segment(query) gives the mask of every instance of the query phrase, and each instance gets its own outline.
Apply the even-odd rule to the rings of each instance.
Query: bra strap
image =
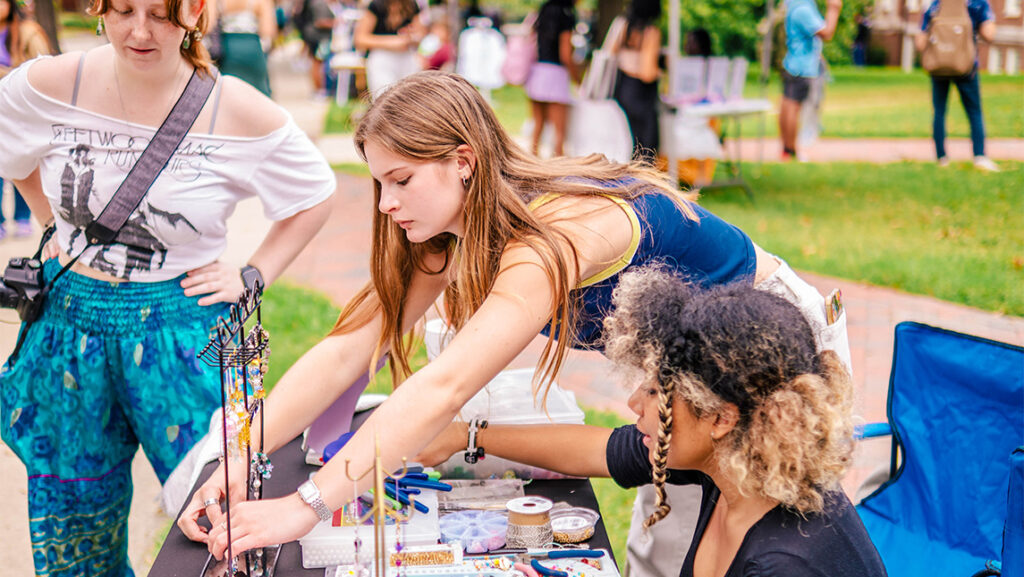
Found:
[[[72,106],[76,106],[81,80],[82,74],[84,67],[86,53],[83,51],[79,61],[75,79],[72,97],[70,104]]]

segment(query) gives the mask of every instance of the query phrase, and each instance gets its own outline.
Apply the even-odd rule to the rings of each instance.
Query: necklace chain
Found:
[[[127,112],[120,82],[118,68],[115,62],[114,67],[115,83],[117,91],[118,99],[123,119],[126,124],[133,124]],[[172,89],[168,100],[164,107],[167,112],[164,116],[165,118],[169,113],[170,107],[172,106],[177,92],[177,87],[179,80],[181,66],[179,64],[174,73],[174,80],[172,83]]]

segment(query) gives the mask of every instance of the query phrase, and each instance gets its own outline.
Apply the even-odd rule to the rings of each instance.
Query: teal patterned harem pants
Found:
[[[0,435],[27,467],[30,530],[37,576],[133,576],[127,557],[127,521],[132,494],[131,463],[140,443],[162,484],[199,437],[205,435],[212,412],[221,404],[217,371],[206,367],[195,357],[207,342],[218,317],[229,310],[223,304],[200,308],[196,298],[184,297],[179,278],[159,283],[108,283],[69,272],[59,279],[45,301],[43,314],[29,329],[18,360],[0,370]],[[60,269],[54,259],[44,265],[48,280]]]

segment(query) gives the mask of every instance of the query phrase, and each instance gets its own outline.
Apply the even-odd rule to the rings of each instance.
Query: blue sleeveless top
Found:
[[[604,318],[613,308],[611,295],[623,272],[654,263],[662,263],[689,281],[700,286],[711,286],[740,281],[752,283],[756,272],[756,256],[753,242],[744,232],[697,205],[690,204],[698,218],[693,221],[681,212],[674,199],[660,192],[652,192],[630,200],[614,198],[631,219],[634,229],[634,242],[622,258],[604,271],[580,283],[569,297],[579,302],[574,348],[603,351],[602,335]],[[553,198],[549,196],[536,199],[530,206],[535,207]],[[551,323],[541,331],[546,336],[550,336]]]

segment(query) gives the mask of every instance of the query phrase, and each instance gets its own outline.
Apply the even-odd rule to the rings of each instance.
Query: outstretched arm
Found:
[[[359,378],[366,373],[375,346],[382,330],[379,314],[366,325],[349,333],[328,336],[302,356],[282,377],[266,400],[264,408],[264,449],[268,454],[286,444],[308,426]],[[177,522],[183,533],[192,540],[208,542],[208,534],[198,523],[199,517],[208,516],[215,527],[222,521],[223,515],[219,505],[204,507],[203,502],[208,499],[221,499],[226,493],[223,469],[218,469],[203,486],[198,489]],[[417,273],[412,282],[405,309],[406,330],[411,330],[413,325],[429,308],[443,289],[445,282],[443,275],[430,275]],[[234,467],[232,471],[241,472],[237,479],[232,479],[231,494],[233,504],[244,500],[244,467]],[[259,446],[260,434],[258,427],[250,431],[253,446]],[[427,263],[437,269],[442,265]],[[309,511],[313,511],[300,502]]]
[[[524,248],[508,250],[502,260],[502,268],[488,297],[437,359],[410,377],[373,414],[346,445],[313,477],[327,506],[334,511],[370,486],[369,475],[354,484],[346,478],[346,466],[353,476],[361,475],[372,467],[378,455],[385,470],[395,470],[400,466],[402,457],[413,457],[449,423],[464,404],[526,347],[548,320],[552,299],[549,281],[536,252]],[[309,531],[318,520],[316,513],[294,493],[284,498],[239,504],[232,512],[232,552],[294,540]],[[216,557],[222,557],[227,546],[227,532],[218,525],[209,533],[208,546]],[[291,402],[291,411],[308,410],[310,404],[320,405],[325,401],[315,393],[306,395],[307,404]],[[289,416],[273,417],[271,411],[281,411],[281,403],[276,403],[267,407],[268,419],[287,423]],[[330,358],[325,358],[319,372],[335,370]],[[287,388],[311,386],[292,378]],[[325,377],[323,373],[313,372],[314,379]],[[272,399],[282,392],[275,389]]]
[[[487,456],[495,456],[569,475],[583,477],[609,477],[606,459],[606,448],[612,429],[587,425],[539,424],[535,425],[490,425],[476,432],[476,446],[483,448]],[[443,462],[453,455],[462,453],[467,448],[469,423],[451,423],[414,460],[428,466],[434,466]]]

